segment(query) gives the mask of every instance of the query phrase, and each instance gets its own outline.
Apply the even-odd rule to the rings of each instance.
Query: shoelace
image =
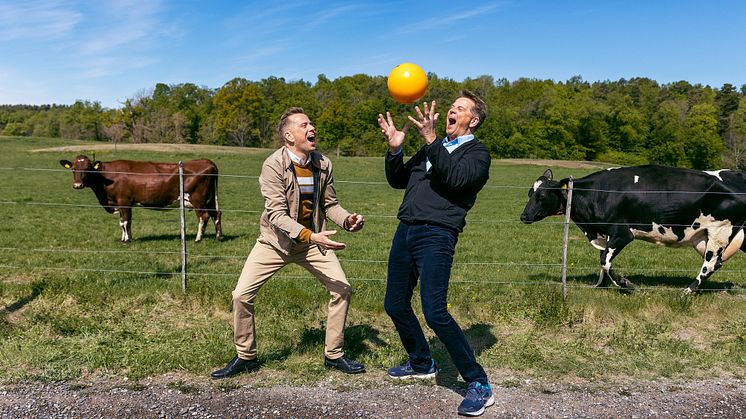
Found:
[[[471,394],[472,398],[479,399],[483,399],[484,397],[483,387],[480,382],[475,382],[477,383],[470,384],[467,391],[466,398],[471,398],[469,397]]]

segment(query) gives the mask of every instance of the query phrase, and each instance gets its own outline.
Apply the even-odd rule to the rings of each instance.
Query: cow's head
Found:
[[[553,180],[552,170],[548,169],[534,183],[528,194],[529,200],[524,209],[520,217],[521,221],[527,224],[542,220],[548,216],[563,214],[567,200],[567,182],[564,180],[559,182]]]
[[[91,184],[90,181],[100,170],[103,162],[97,161],[91,161],[86,155],[80,155],[75,158],[74,163],[67,160],[60,160],[60,164],[67,169],[72,169],[74,178],[73,181],[73,189],[81,189]]]

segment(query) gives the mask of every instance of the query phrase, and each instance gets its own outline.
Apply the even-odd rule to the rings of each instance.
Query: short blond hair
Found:
[[[281,142],[284,141],[284,133],[286,129],[287,124],[289,123],[288,119],[291,115],[298,114],[305,114],[304,108],[299,107],[290,107],[284,111],[282,115],[278,124],[278,132]]]

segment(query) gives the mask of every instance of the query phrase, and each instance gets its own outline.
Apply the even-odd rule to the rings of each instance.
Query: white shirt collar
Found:
[[[292,161],[300,166],[304,166],[308,163],[309,159],[310,158],[302,159],[298,156],[295,154],[288,148],[288,150],[287,148],[288,154]]]
[[[474,139],[474,134],[465,134],[467,135],[460,136],[453,140],[449,140],[447,136],[442,140],[444,145],[447,149],[451,147],[454,149],[463,144]]]

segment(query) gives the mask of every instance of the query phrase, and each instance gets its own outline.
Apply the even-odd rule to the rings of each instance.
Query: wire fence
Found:
[[[585,265],[567,266],[567,263],[519,263],[512,261],[491,261],[489,262],[454,262],[454,269],[469,269],[479,266],[519,270],[518,280],[503,280],[491,279],[473,280],[461,278],[452,279],[452,283],[501,285],[512,286],[535,286],[539,285],[564,286],[559,280],[564,270],[578,277],[588,276],[598,272],[599,266]],[[69,255],[84,254],[94,254],[113,255],[117,254],[145,256],[152,255],[174,255],[175,260],[185,252],[172,251],[124,249],[40,248],[7,247],[0,247],[0,253],[16,253],[21,254],[44,253]],[[175,271],[143,270],[133,270],[102,267],[86,268],[75,266],[52,266],[20,264],[0,264],[0,268],[11,270],[36,270],[50,272],[82,272],[108,274],[139,275],[162,277],[177,277],[183,273]],[[100,208],[101,204],[84,204],[48,201],[16,201],[6,199],[0,201],[0,205],[10,205],[76,209]],[[691,273],[693,269],[626,267],[624,271],[644,274],[657,273]],[[518,225],[522,223],[515,218],[502,218],[476,219],[468,218],[468,224]],[[242,261],[247,255],[224,255],[189,253],[185,253],[190,260],[215,259]],[[340,262],[345,266],[361,264],[385,265],[388,261],[373,259],[350,259],[340,258]],[[237,277],[237,272],[201,272],[192,270],[188,272],[188,276],[203,277]],[[334,183],[388,188],[388,182],[346,180],[342,179]],[[20,167],[0,167],[0,170],[16,171],[57,172],[69,173],[68,169],[55,169]],[[544,270],[544,278],[551,277],[555,280],[522,280],[527,269]],[[196,174],[184,173],[184,177],[193,176],[215,176],[238,179],[259,179],[254,175],[224,174]],[[484,186],[489,190],[528,190],[525,185],[492,185]],[[719,194],[713,192],[699,191],[644,191],[653,194]],[[387,220],[393,224],[397,221],[395,214],[365,214],[366,218]],[[650,223],[631,224],[627,223],[589,222],[578,225],[605,225],[650,226]],[[168,176],[172,177],[179,174],[168,173],[107,172],[128,175]],[[246,213],[260,214],[263,210],[238,209],[220,207],[221,212]],[[746,270],[731,270],[724,268],[717,271],[718,277],[744,274]],[[385,282],[385,275],[374,277],[349,277],[354,281]],[[582,189],[576,188],[575,191],[589,191],[607,193],[630,193],[628,191],[601,189]],[[575,280],[566,287],[573,289],[590,287],[590,284]],[[640,290],[664,291],[678,288],[663,286],[635,288]],[[178,207],[172,208],[152,207],[137,205],[120,207],[168,210],[178,210]],[[550,225],[567,225],[568,221],[556,220],[544,220],[541,224]],[[274,278],[281,279],[307,278],[307,276],[279,275]],[[691,227],[691,224],[666,224],[666,227]],[[723,288],[703,288],[697,291],[724,291]],[[742,288],[733,288],[726,291],[739,293],[746,291]],[[612,286],[596,288],[616,288]]]

